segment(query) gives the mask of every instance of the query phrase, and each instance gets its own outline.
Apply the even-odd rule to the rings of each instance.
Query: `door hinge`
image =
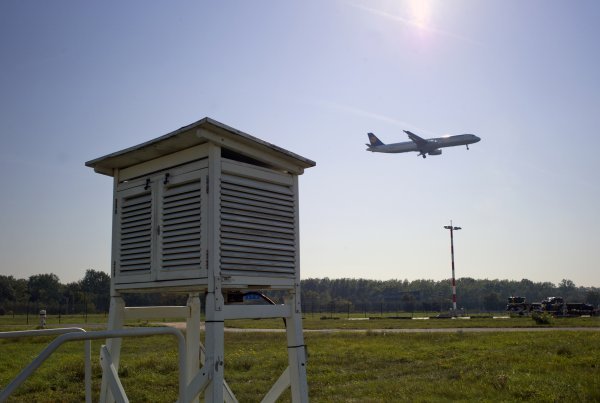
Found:
[[[166,185],[169,183],[169,179],[170,175],[169,173],[166,173],[164,179],[163,184]]]
[[[209,191],[209,177],[210,176],[206,175],[206,181],[205,179],[206,187],[206,192],[208,195]]]
[[[116,197],[114,200],[114,213],[116,216],[117,212],[117,206],[118,200]]]

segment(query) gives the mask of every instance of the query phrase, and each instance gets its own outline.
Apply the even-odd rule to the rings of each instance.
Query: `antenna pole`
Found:
[[[456,296],[456,292],[455,269],[454,257],[453,236],[453,231],[462,229],[459,227],[454,227],[451,219],[450,226],[444,226],[444,228],[450,230],[450,237],[451,243],[450,247],[451,251],[451,257],[452,279],[452,294],[453,310],[455,313],[457,309]]]
[[[456,292],[455,271],[454,255],[453,240],[453,233],[452,220],[451,223],[450,235],[451,239],[451,255],[452,277],[452,289],[453,294],[452,296],[453,306],[453,310],[455,313],[457,309],[456,296]]]

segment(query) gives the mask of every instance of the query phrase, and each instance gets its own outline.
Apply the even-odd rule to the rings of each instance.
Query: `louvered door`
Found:
[[[115,260],[113,264],[117,283],[125,283],[147,281],[151,279],[153,255],[153,248],[154,208],[152,184],[144,179],[126,183],[120,185],[115,202],[116,228],[114,243]]]
[[[200,160],[170,170],[159,172],[137,179],[120,183],[117,187],[116,198],[114,242],[114,273],[117,284],[127,284],[206,277],[206,229],[204,224],[206,213],[205,188],[205,179],[207,174],[206,161]]]
[[[164,175],[159,214],[159,264],[158,280],[170,279],[197,278],[206,276],[206,268],[202,260],[206,229],[203,223],[206,215],[205,186],[206,169],[187,172],[175,170]]]
[[[295,200],[293,186],[266,181],[248,174],[243,176],[232,173],[224,173],[221,178],[221,229],[220,234],[221,274],[232,275],[276,277],[295,277],[296,264]]]

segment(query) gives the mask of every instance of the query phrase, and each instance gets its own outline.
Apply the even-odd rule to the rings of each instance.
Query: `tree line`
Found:
[[[13,276],[0,275],[0,315],[13,314],[36,314],[43,309],[49,314],[73,314],[108,313],[110,302],[110,277],[106,272],[88,269],[81,280],[65,284],[61,283],[59,277],[53,273],[32,275],[27,279],[18,279]],[[177,305],[184,305],[187,297],[183,295],[165,294],[126,294],[123,298],[128,306]]]
[[[18,279],[13,276],[0,275],[0,315],[11,314],[37,313],[40,309],[44,309],[52,313],[72,314],[79,313],[86,313],[107,312],[109,305],[110,277],[104,272],[90,269],[86,271],[83,279],[65,284],[61,283],[59,277],[53,273],[32,275],[27,279]]]
[[[432,280],[393,280],[381,281],[361,279],[334,279],[324,278],[302,280],[302,300],[305,311],[315,310],[312,306],[317,306],[322,311],[324,306],[332,306],[335,311],[343,311],[345,307],[354,311],[373,311],[381,309],[386,312],[395,311],[413,312],[418,311],[448,311],[452,305],[451,280],[436,281]],[[548,282],[534,282],[525,278],[519,281],[509,280],[479,280],[465,277],[456,280],[457,295],[457,307],[470,311],[500,311],[505,309],[508,296],[525,296],[528,302],[539,302],[545,298],[553,296],[561,296],[568,302],[585,302],[598,307],[600,303],[600,288],[577,286],[571,280],[563,279],[558,285]]]
[[[452,305],[450,280],[437,281],[431,280],[386,280],[310,278],[301,281],[301,301],[305,312],[383,311],[387,312],[398,311],[408,312],[421,311],[447,311]],[[65,284],[54,274],[37,274],[25,279],[18,279],[12,276],[0,275],[0,315],[34,313],[44,308],[50,314],[108,313],[110,298],[110,276],[104,272],[88,269],[81,280]],[[538,302],[549,296],[561,296],[568,302],[584,302],[600,307],[600,288],[577,286],[570,280],[564,278],[558,285],[548,282],[535,282],[525,279],[519,281],[461,278],[456,281],[458,307],[470,311],[499,311],[505,308],[508,296],[523,296],[530,302]],[[180,294],[128,294],[124,296],[126,304],[130,306],[169,305],[184,305],[187,297]],[[276,300],[281,300],[283,294],[275,292],[269,295]]]

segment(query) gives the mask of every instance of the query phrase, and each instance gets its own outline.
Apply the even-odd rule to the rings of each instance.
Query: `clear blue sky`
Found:
[[[109,272],[112,180],[83,166],[85,161],[146,141],[208,116],[318,162],[301,177],[301,261],[303,278],[445,279],[450,277],[449,233],[442,228],[452,220],[464,229],[455,234],[456,276],[558,282],[565,278],[585,286],[600,286],[600,2],[594,1],[363,1],[359,0],[257,1],[101,1],[0,1],[0,272],[21,278],[53,271],[64,282],[79,280],[88,268]],[[445,149],[443,155],[422,160],[414,154],[384,155],[365,152],[366,132],[373,131],[385,142],[407,141],[403,128],[430,137],[448,134],[475,133],[483,139],[468,151],[464,147]]]

